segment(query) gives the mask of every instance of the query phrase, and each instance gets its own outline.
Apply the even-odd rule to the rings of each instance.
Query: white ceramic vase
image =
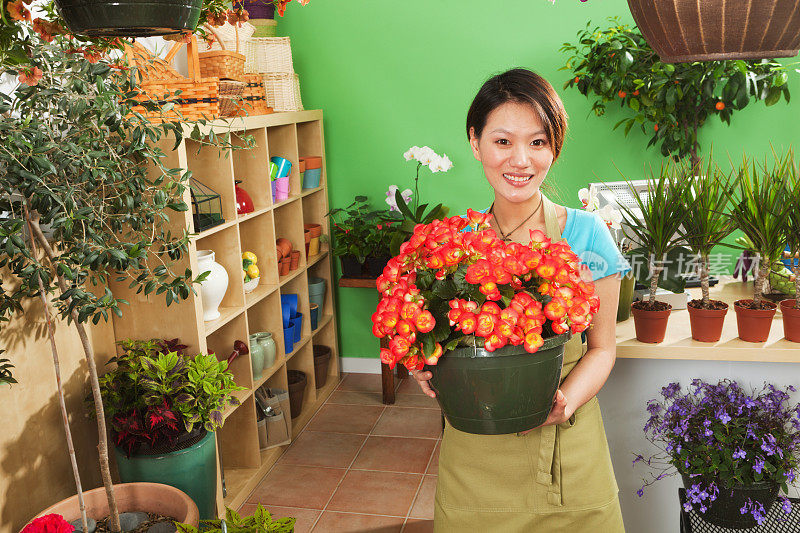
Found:
[[[204,321],[209,321],[214,320],[220,317],[219,306],[222,301],[227,289],[229,281],[229,277],[224,267],[215,261],[215,253],[211,250],[198,250],[198,258],[199,274],[209,271],[211,272],[201,285],[201,295],[203,307],[203,317]]]

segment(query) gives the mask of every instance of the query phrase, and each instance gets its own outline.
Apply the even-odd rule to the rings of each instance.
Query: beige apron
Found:
[[[475,531],[505,533],[525,532],[614,533],[624,532],[615,479],[597,397],[593,398],[576,411],[568,421],[556,426],[541,427],[525,435],[477,435],[461,432],[446,424],[440,450],[439,473],[435,504],[434,532],[442,533]],[[561,380],[566,377],[584,353],[580,335],[576,335],[566,344]],[[560,241],[561,236],[554,204],[543,197],[547,234],[553,241]]]

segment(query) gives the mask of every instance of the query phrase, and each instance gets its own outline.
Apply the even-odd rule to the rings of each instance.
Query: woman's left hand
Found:
[[[562,391],[558,388],[553,404],[553,406],[549,415],[545,422],[539,427],[559,424],[568,420],[571,415],[567,413],[567,401],[566,397]],[[538,428],[532,428],[532,429],[521,432],[518,435],[524,435]]]

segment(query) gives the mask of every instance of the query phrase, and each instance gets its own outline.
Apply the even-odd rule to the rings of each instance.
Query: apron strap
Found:
[[[555,204],[547,198],[544,194],[540,192],[544,210],[547,236],[554,242],[562,241],[562,237],[558,220]]]

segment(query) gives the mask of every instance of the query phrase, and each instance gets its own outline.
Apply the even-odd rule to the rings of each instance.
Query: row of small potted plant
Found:
[[[651,181],[646,196],[633,195],[641,217],[630,208],[621,205],[626,224],[622,230],[640,246],[649,258],[651,275],[649,298],[645,301],[632,303],[637,339],[643,342],[663,342],[672,306],[656,299],[656,292],[666,256],[678,246],[687,246],[699,257],[702,298],[690,301],[688,306],[693,339],[713,343],[719,340],[728,303],[709,299],[709,257],[713,248],[721,244],[736,229],[741,230],[750,242],[759,260],[756,271],[753,298],[739,300],[734,303],[740,339],[750,342],[762,342],[767,340],[777,304],[764,299],[762,292],[772,264],[781,260],[787,244],[793,256],[800,252],[800,174],[792,152],[782,155],[775,155],[774,160],[761,163],[745,158],[738,168],[726,173],[710,159],[705,171],[685,164],[665,164]],[[800,330],[800,279],[795,278],[795,298],[781,301],[786,338],[797,341],[795,332]],[[800,271],[800,266],[794,263],[795,275]]]

